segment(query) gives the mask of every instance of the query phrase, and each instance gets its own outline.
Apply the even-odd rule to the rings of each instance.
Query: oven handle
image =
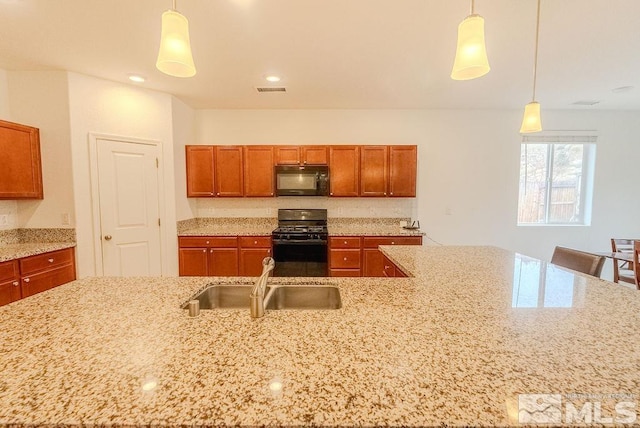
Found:
[[[296,239],[285,240],[273,239],[272,241],[273,245],[286,245],[290,244],[297,245],[325,245],[327,244],[327,240],[294,240]]]

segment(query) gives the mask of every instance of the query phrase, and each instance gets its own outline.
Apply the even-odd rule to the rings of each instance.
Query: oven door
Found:
[[[274,240],[273,245],[273,255],[275,262],[275,267],[273,273],[273,277],[323,277],[327,276],[328,269],[327,258],[327,244],[319,242],[291,242]]]

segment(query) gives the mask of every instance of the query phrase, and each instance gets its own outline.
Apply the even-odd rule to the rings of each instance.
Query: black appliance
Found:
[[[327,243],[328,239],[327,224],[327,209],[278,209],[278,228],[272,232],[273,256],[275,260],[275,268],[273,272],[273,277],[320,277],[327,276]]]
[[[328,166],[324,165],[306,166],[290,166],[277,165],[275,169],[276,195],[279,196],[328,196],[329,192],[329,173]]]

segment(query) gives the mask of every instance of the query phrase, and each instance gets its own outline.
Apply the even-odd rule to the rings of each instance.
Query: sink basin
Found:
[[[273,292],[267,304],[266,309],[340,309],[342,306],[339,289],[334,286],[280,286],[273,289]]]
[[[342,307],[340,293],[338,287],[330,285],[311,285],[298,284],[294,285],[273,285],[266,289],[265,296],[272,292],[265,309],[270,310],[305,309],[311,310],[318,309],[338,309]],[[188,300],[198,300],[200,309],[248,309],[250,304],[249,297],[253,284],[236,284],[232,285],[210,285]],[[182,305],[182,309],[188,308],[188,301]]]

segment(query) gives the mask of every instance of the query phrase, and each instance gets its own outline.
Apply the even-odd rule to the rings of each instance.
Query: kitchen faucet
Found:
[[[264,316],[265,303],[270,295],[265,298],[265,292],[270,272],[275,268],[275,260],[271,257],[265,257],[262,262],[263,268],[261,276],[257,280],[250,294],[250,312],[252,318],[259,318]]]

